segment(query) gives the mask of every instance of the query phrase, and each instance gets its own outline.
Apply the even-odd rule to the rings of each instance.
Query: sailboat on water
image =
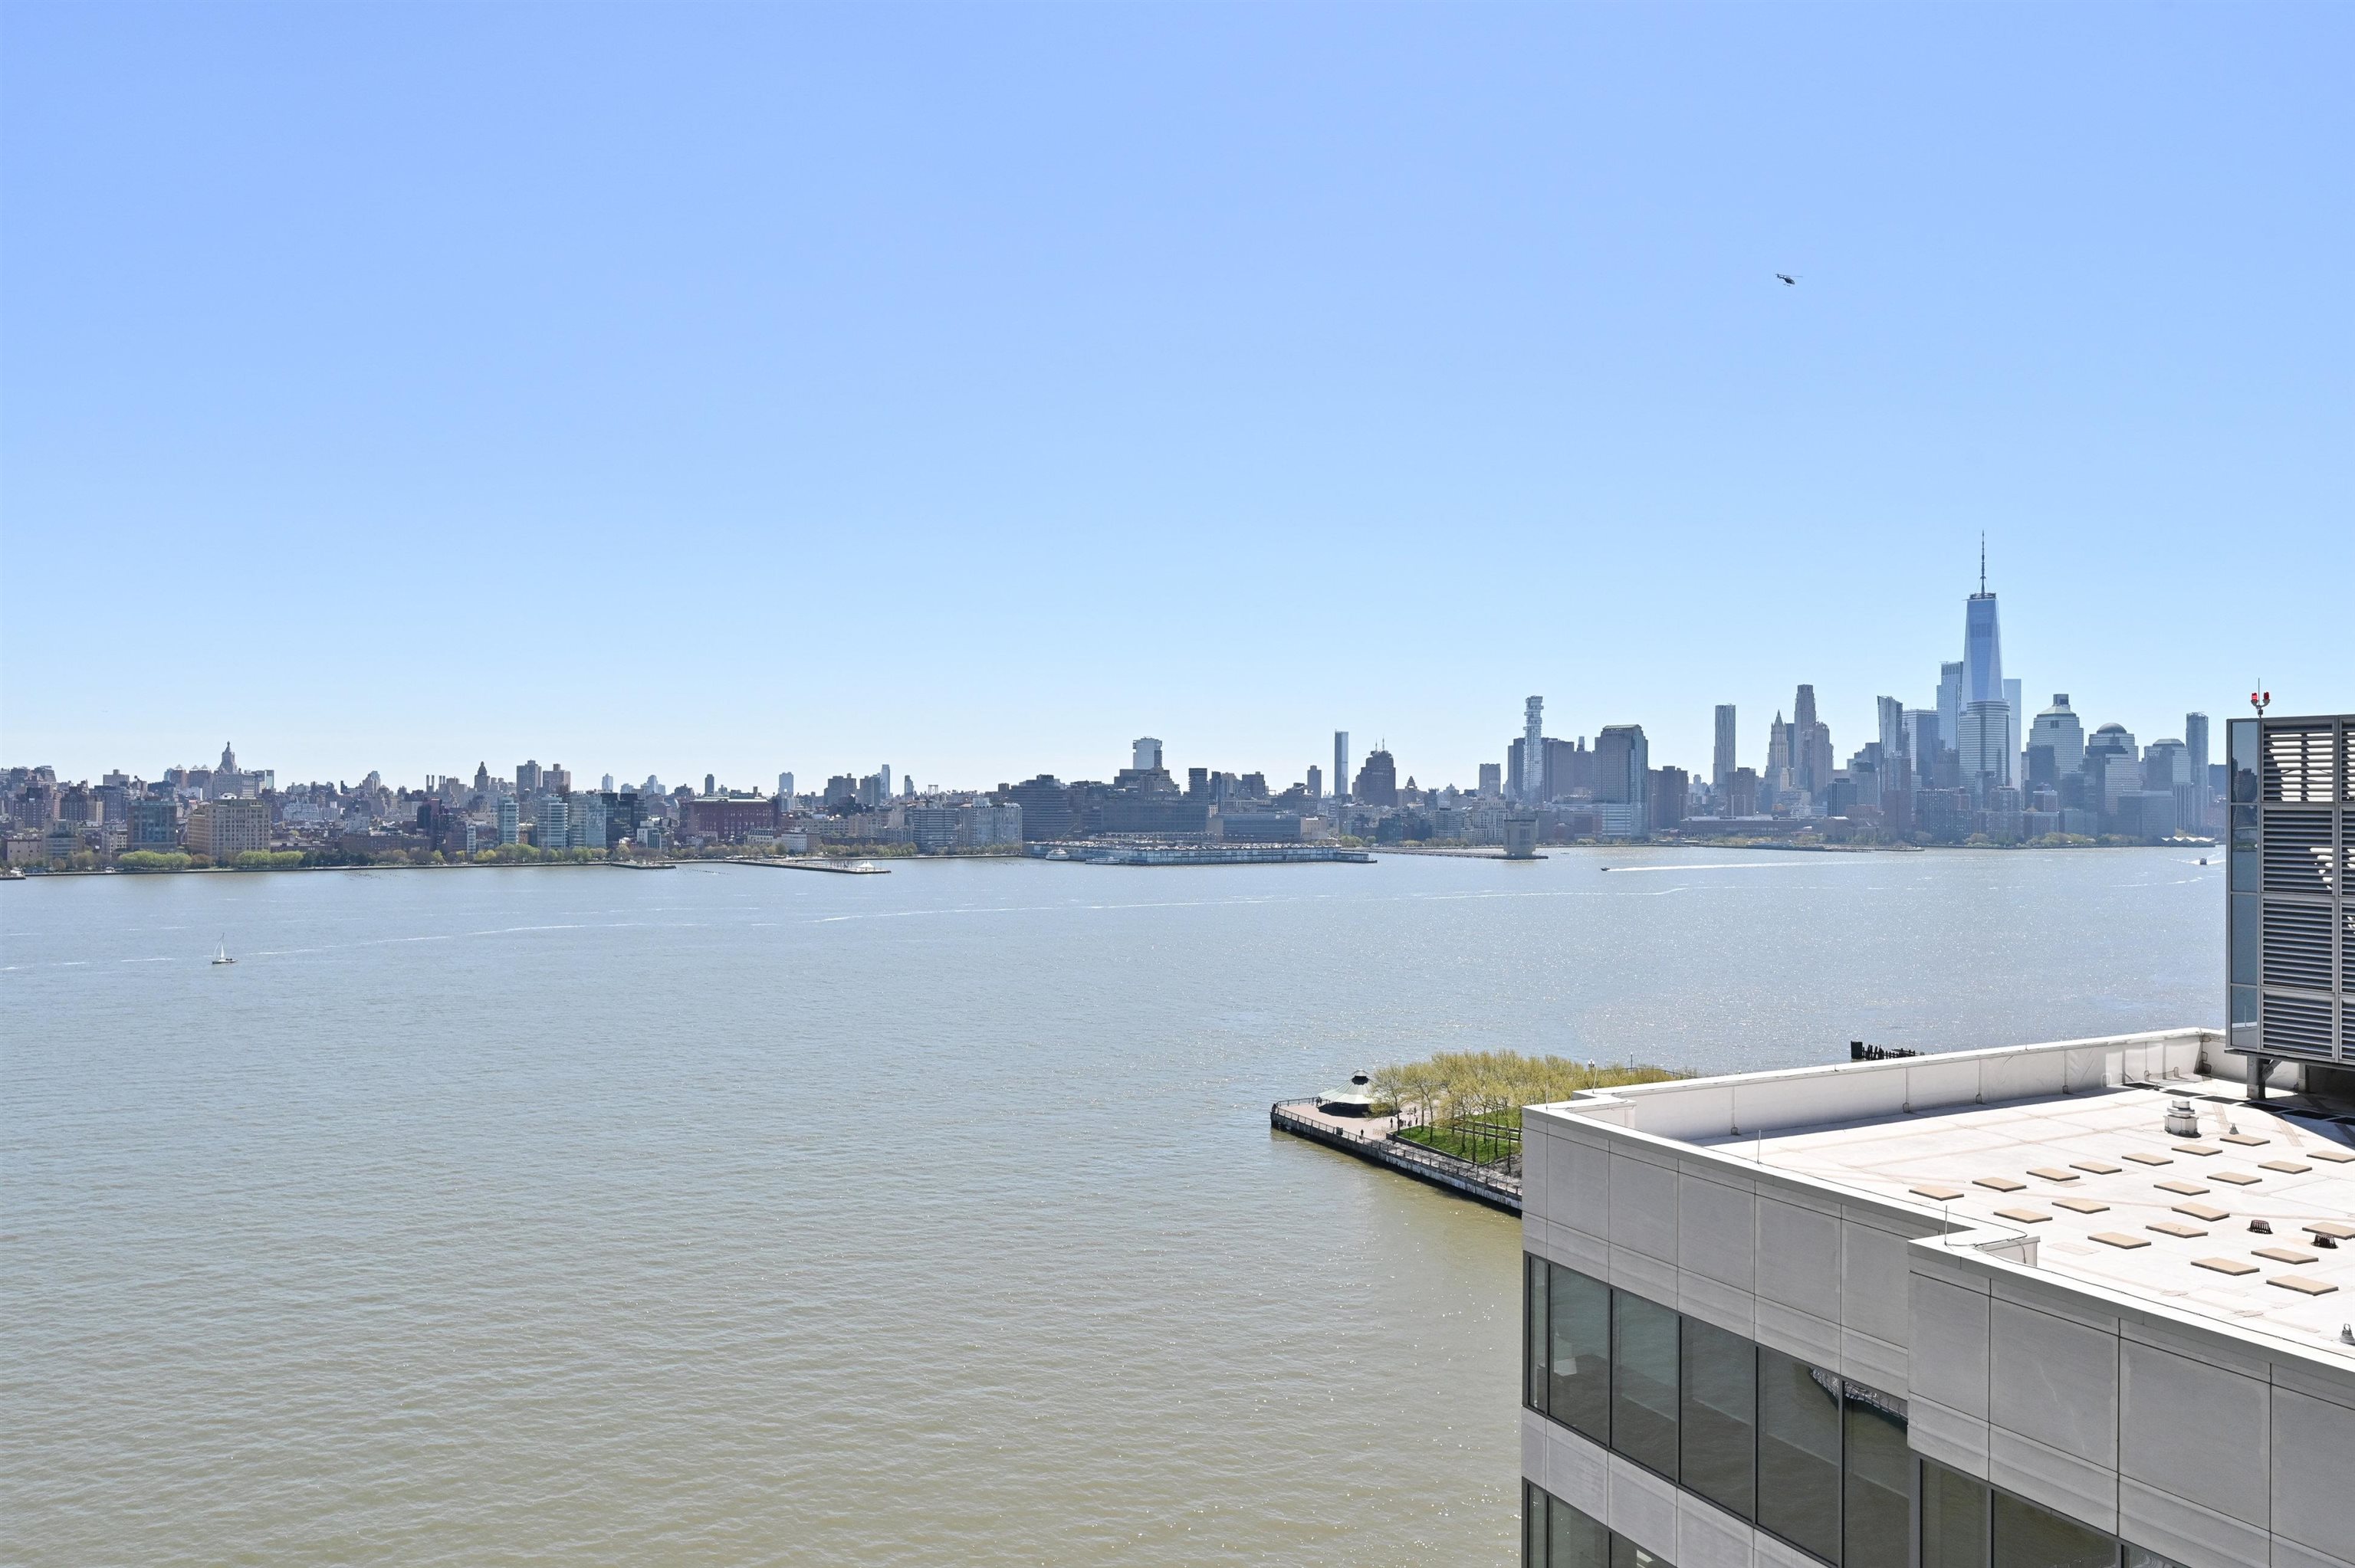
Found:
[[[228,954],[226,945],[226,938],[224,932],[218,949],[210,961],[213,966],[232,965],[238,961]]]

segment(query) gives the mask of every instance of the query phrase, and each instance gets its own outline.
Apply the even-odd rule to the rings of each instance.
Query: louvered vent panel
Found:
[[[2332,1033],[2331,1003],[2324,1000],[2282,997],[2267,992],[2264,998],[2263,1043],[2264,1050],[2329,1055]]]
[[[2263,800],[2270,801],[2328,803],[2337,797],[2336,753],[2339,738],[2331,726],[2320,725],[2265,729],[2264,733]]]
[[[2265,984],[2329,991],[2333,983],[2331,942],[2333,912],[2328,906],[2268,903],[2263,912],[2263,980]]]
[[[2341,802],[2355,802],[2355,724],[2342,723],[2339,742],[2339,788],[2338,798]]]
[[[2310,810],[2277,809],[2265,811],[2263,832],[2263,884],[2264,891],[2327,895],[2333,889],[2334,813],[2327,809]]]

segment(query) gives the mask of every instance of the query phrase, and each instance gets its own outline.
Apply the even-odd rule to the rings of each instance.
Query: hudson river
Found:
[[[1421,857],[1359,865],[1135,869],[1010,862],[910,863],[866,879],[736,867],[93,878],[0,885],[5,1330],[0,1344],[0,1555],[18,1563],[1501,1563],[1515,1550],[1517,1224],[1266,1128],[1266,1104],[1436,1047],[1506,1047],[1727,1071],[1841,1058],[1849,1040],[1947,1049],[2221,1021],[2222,872],[2178,851],[1840,854],[1572,851],[1535,865]]]

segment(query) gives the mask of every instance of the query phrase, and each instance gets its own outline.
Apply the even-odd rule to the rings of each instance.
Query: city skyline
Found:
[[[2186,740],[2187,718],[2230,716],[2245,705],[2245,692],[2208,705],[2186,705],[2146,717],[2122,713],[2078,683],[2047,690],[2004,677],[1996,579],[1983,574],[1965,601],[1956,659],[1935,662],[1964,684],[1945,694],[1934,680],[1899,678],[1869,694],[1830,686],[1831,699],[1819,709],[1817,683],[1796,680],[1753,701],[1710,702],[1699,721],[1684,712],[1602,714],[1572,690],[1529,696],[1521,703],[1524,736],[1541,726],[1558,738],[1597,737],[1605,727],[1635,724],[1646,732],[1653,764],[1683,767],[1695,779],[1712,782],[1731,708],[1734,766],[1766,771],[1773,751],[1773,723],[1819,721],[1828,731],[1833,766],[1841,766],[1852,750],[1886,734],[1883,705],[1893,699],[1900,710],[1939,709],[1945,697],[1966,704],[1975,680],[2015,694],[2005,757],[2015,760],[2030,738],[2030,725],[2056,694],[2065,694],[2089,726],[2119,722],[2144,745],[2161,739]],[[996,770],[960,768],[953,758],[917,764],[831,755],[784,754],[725,768],[707,758],[669,767],[617,766],[599,758],[595,770],[628,781],[652,777],[689,784],[698,776],[724,776],[728,787],[760,789],[765,779],[794,774],[814,789],[817,780],[839,769],[900,771],[952,790],[982,790],[1041,772],[1067,779],[1110,779],[1120,768],[1120,754],[1146,745],[1180,763],[1301,779],[1331,760],[1327,787],[1354,772],[1365,751],[1352,752],[1344,769],[1349,730],[1333,729],[1329,753],[1290,763],[1235,753],[1214,740],[1138,738],[1133,724],[1100,755],[1082,755],[1057,764],[1032,752]],[[404,773],[371,759],[366,768],[272,767],[285,780],[354,780],[374,770],[393,785],[488,767],[495,773],[525,758],[496,759],[518,747],[507,739],[464,767],[452,760]],[[1487,751],[1455,764],[1419,765],[1428,751],[1414,741],[1391,746],[1386,736],[1380,744],[1396,758],[1399,779],[1415,779],[1423,787],[1476,789],[1480,768],[1504,756],[1514,736],[1492,740]],[[193,756],[133,765],[115,756],[80,770],[48,757],[0,756],[0,766],[50,765],[61,779],[91,779],[119,768],[155,778],[169,767],[207,767],[202,748]],[[544,745],[531,751],[529,759],[583,755]],[[1990,666],[1987,673],[1973,673],[1975,659]],[[1945,734],[1943,742],[1951,749],[1959,737]],[[248,755],[263,755],[249,742]]]
[[[2355,129],[2334,75],[2355,26],[2343,9],[1971,12],[1582,7],[1486,11],[580,11],[552,33],[527,9],[17,7],[0,54],[0,331],[8,614],[0,620],[0,752],[74,771],[197,761],[229,735],[292,776],[435,773],[519,749],[666,777],[896,764],[939,779],[1108,772],[1140,731],[1187,757],[1297,775],[1339,730],[1389,737],[1402,772],[1466,780],[1530,692],[1563,735],[1642,721],[1659,757],[1705,770],[1715,703],[1766,716],[1805,682],[1842,744],[1947,660],[1983,531],[2006,599],[2006,675],[2156,736],[2262,679],[2300,709],[2342,706],[2350,658],[2325,615],[2250,618],[2217,650],[2234,541],[2254,533],[2323,582],[2355,567],[2343,513],[2350,303],[2332,268],[2355,244],[2330,154]]]

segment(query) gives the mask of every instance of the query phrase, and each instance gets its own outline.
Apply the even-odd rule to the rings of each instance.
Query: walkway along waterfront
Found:
[[[1521,1211],[1521,1174],[1518,1156],[1485,1165],[1394,1139],[1398,1118],[1340,1118],[1320,1111],[1314,1097],[1275,1101],[1269,1109],[1272,1127],[1518,1215]]]

